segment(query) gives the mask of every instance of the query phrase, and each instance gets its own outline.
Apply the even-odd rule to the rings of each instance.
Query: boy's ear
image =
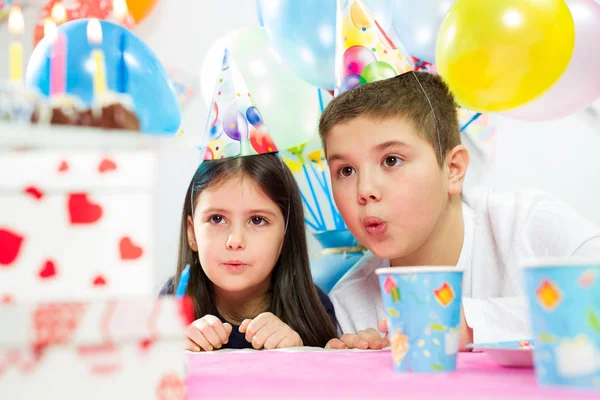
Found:
[[[195,236],[194,224],[192,219],[191,216],[188,216],[186,226],[188,243],[191,249],[196,252],[198,251],[198,248]]]
[[[457,145],[448,154],[446,159],[449,171],[448,176],[448,193],[450,196],[454,196],[462,194],[462,187],[470,160],[470,156],[467,148],[463,145]]]

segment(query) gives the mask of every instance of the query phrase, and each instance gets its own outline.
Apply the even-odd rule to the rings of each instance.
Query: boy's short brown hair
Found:
[[[447,86],[440,77],[425,72],[408,72],[393,78],[383,80],[360,86],[344,93],[332,100],[322,114],[319,125],[319,133],[324,146],[328,134],[334,126],[361,116],[379,120],[397,117],[410,120],[414,124],[417,131],[434,149],[439,165],[442,166],[444,158],[448,151],[461,143],[457,113],[453,96]]]

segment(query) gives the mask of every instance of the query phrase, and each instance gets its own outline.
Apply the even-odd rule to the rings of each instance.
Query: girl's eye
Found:
[[[350,176],[355,172],[354,168],[353,168],[349,166],[343,166],[338,169],[337,174],[339,178],[346,178]]]
[[[219,215],[214,215],[209,218],[209,222],[213,224],[221,224],[225,221],[224,220],[223,216]]]
[[[388,167],[394,167],[399,165],[403,162],[402,161],[400,157],[396,155],[389,155],[384,158],[383,162],[383,166]]]
[[[255,216],[250,219],[250,223],[255,226],[260,226],[265,225],[269,222],[267,220],[260,216]]]

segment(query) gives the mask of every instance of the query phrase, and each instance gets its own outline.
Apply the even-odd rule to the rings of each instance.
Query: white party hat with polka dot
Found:
[[[261,154],[273,153],[278,151],[259,110],[254,104],[242,74],[237,67],[230,51],[225,49],[221,70],[214,89],[205,135],[204,160],[212,160]]]

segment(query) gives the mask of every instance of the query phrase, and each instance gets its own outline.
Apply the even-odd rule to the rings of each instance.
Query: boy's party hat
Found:
[[[278,152],[259,111],[254,105],[243,76],[237,67],[229,50],[225,49],[221,70],[215,86],[207,124],[204,152],[204,160],[210,160]]]
[[[360,85],[393,77],[412,70],[412,66],[388,37],[368,10],[362,0],[338,0],[337,7],[336,63],[336,81],[335,92],[336,96]]]

